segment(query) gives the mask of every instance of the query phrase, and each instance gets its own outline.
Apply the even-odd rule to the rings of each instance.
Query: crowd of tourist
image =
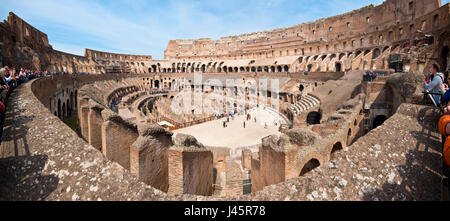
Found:
[[[247,110],[241,109],[243,110],[233,110],[228,113],[216,114],[214,115],[214,119],[216,120],[220,119],[224,119],[223,124],[223,128],[229,127],[228,126],[229,121],[230,123],[230,117],[232,121],[233,120],[235,115],[241,116],[239,115],[243,115],[245,116],[245,120],[244,120],[242,125],[244,129],[246,126],[246,121],[252,121],[252,116]],[[268,126],[267,122],[264,122],[264,128],[268,130]],[[274,126],[278,126],[278,122],[275,120],[274,119],[273,124]],[[253,119],[254,123],[258,123],[257,122],[256,116],[253,116]]]
[[[445,184],[450,191],[449,181],[448,178],[450,174],[450,137],[449,139],[450,131],[450,92],[448,84],[448,74],[446,73],[444,74],[440,72],[440,68],[438,64],[433,64],[430,68],[429,72],[426,76],[425,83],[425,97],[428,93],[428,96],[434,101],[433,104],[435,107],[442,108],[443,116],[441,116],[438,123],[438,127],[439,131],[442,135],[443,145],[442,144],[443,166],[443,174],[448,177],[444,181],[444,186]]]
[[[33,79],[43,77],[46,75],[42,72],[29,70],[22,68],[18,69],[14,68],[10,68],[6,66],[0,69],[0,139],[3,131],[3,126],[5,118],[6,108],[6,104],[9,97],[13,90],[21,84]]]

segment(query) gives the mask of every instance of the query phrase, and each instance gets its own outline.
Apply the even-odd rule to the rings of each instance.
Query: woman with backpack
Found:
[[[440,101],[440,96],[441,90],[440,88],[444,81],[444,76],[443,74],[439,72],[439,65],[435,63],[429,68],[430,74],[428,75],[430,80],[428,84],[428,82],[425,82],[425,89],[432,93],[437,93],[433,95],[432,95],[434,102],[435,100],[436,107],[439,107]]]

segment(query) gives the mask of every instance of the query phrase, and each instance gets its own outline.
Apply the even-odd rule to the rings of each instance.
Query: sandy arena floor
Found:
[[[247,121],[245,115],[235,115],[233,120],[231,117],[227,127],[223,129],[223,121],[226,121],[226,118],[220,119],[173,131],[174,134],[181,133],[188,134],[196,137],[198,141],[207,146],[229,147],[233,148],[254,145],[261,143],[261,138],[269,135],[280,134],[278,128],[280,124],[278,120],[277,126],[274,125],[274,121],[280,119],[274,114],[276,113],[267,110],[259,109],[254,109],[250,110],[251,120]],[[268,127],[264,128],[264,123],[267,123]],[[245,120],[245,128],[242,126]],[[256,124],[254,118],[256,115]]]

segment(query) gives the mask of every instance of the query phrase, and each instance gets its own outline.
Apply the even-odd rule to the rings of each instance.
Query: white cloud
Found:
[[[84,53],[84,47],[100,50],[105,50],[122,53],[143,54],[149,54],[156,58],[162,58],[166,46],[169,40],[181,38],[199,38],[207,37],[215,39],[225,36],[268,30],[275,28],[290,26],[322,17],[328,17],[332,13],[338,10],[351,10],[368,4],[359,1],[315,0],[270,0],[266,1],[256,0],[242,1],[238,0],[220,1],[179,1],[175,0],[163,1],[130,0],[108,1],[101,1],[51,0],[28,1],[24,0],[5,0],[2,7],[9,8],[32,25],[37,23],[40,29],[49,35],[50,43],[57,49],[77,54]],[[58,33],[58,30],[70,33],[66,34]],[[378,5],[382,0],[373,0]]]

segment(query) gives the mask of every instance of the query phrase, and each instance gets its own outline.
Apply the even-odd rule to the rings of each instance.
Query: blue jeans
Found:
[[[432,95],[434,100],[436,104],[436,108],[437,106],[439,109],[440,99],[440,95]]]

